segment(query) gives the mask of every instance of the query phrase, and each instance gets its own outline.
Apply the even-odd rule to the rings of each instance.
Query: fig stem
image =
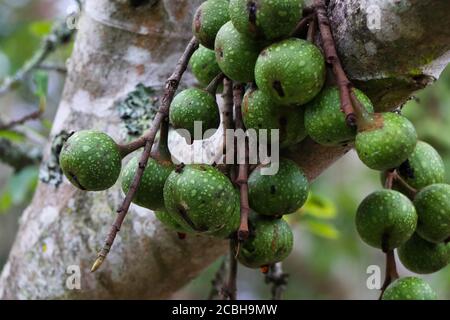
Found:
[[[352,100],[353,91],[353,86],[344,70],[336,49],[336,47],[327,13],[327,6],[324,0],[314,0],[314,11],[318,21],[320,34],[322,41],[322,48],[325,54],[326,61],[331,67],[337,84],[339,88],[341,108],[346,117],[346,122],[349,127],[356,127],[361,122],[365,121],[364,114],[365,108],[359,103],[355,103],[357,100],[355,96]]]
[[[223,127],[221,146],[220,144],[218,153],[215,157],[214,162],[216,164],[221,164],[216,166],[227,175],[230,173],[230,166],[225,164],[224,157],[226,157],[227,135],[227,129],[234,129],[233,116],[233,108],[234,104],[233,99],[233,82],[229,79],[226,76],[223,80],[223,88],[222,97],[223,101],[222,114],[222,129]]]
[[[313,16],[310,20],[310,21],[307,33],[307,38],[306,36],[307,41],[312,42],[310,43],[315,43],[315,40],[317,28],[317,17],[313,15]]]
[[[309,14],[302,18],[298,23],[294,29],[291,33],[289,37],[299,37],[305,30],[305,29],[314,17],[314,13],[309,13]]]
[[[222,82],[225,77],[225,75],[221,72],[213,78],[213,79],[208,85],[205,89],[205,91],[206,91],[212,95],[215,96],[217,92],[217,90],[219,86]]]
[[[240,242],[247,240],[249,235],[248,218],[250,210],[249,204],[248,193],[248,140],[246,137],[243,146],[238,144],[237,149],[238,171],[235,183],[239,186],[240,192],[240,225],[237,236]],[[245,128],[242,116],[242,101],[244,92],[244,88],[242,84],[236,84],[233,89],[233,97],[235,112],[235,128],[245,131]]]
[[[381,288],[381,293],[379,299],[380,301],[387,287],[394,281],[399,278],[399,277],[396,265],[395,256],[394,250],[390,250],[386,251],[386,264],[385,279],[383,284]]]
[[[106,258],[110,250],[127,214],[133,198],[136,192],[149,159],[156,135],[160,128],[161,123],[168,117],[170,106],[183,74],[186,71],[188,63],[192,55],[199,45],[198,39],[192,37],[179,60],[172,75],[167,79],[164,92],[159,109],[153,120],[151,127],[142,139],[142,141],[145,141],[144,150],[140,158],[139,165],[130,188],[117,212],[117,216],[110,230],[103,246],[99,252],[96,260],[91,268],[91,272],[98,270]]]

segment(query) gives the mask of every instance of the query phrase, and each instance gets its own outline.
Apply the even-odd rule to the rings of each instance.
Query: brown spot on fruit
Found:
[[[199,32],[201,28],[201,23],[202,11],[200,8],[196,13],[194,19],[194,26],[195,30],[197,33]]]

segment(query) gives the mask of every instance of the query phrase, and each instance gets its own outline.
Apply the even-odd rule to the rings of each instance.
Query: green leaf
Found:
[[[36,71],[33,76],[33,80],[35,84],[35,88],[34,92],[39,99],[39,108],[41,112],[44,112],[46,108],[46,100],[48,89],[48,73],[44,71]]]
[[[38,37],[42,37],[50,33],[52,29],[52,25],[53,25],[52,21],[46,20],[41,20],[43,21],[38,21],[34,22],[29,25],[29,29],[31,33],[32,34]]]
[[[23,203],[29,199],[34,191],[37,184],[38,176],[38,168],[35,166],[30,166],[23,169],[19,172],[11,176],[6,185],[0,197],[0,212],[3,212],[7,210],[13,205],[18,205]]]
[[[21,142],[25,140],[25,136],[22,134],[14,131],[8,130],[0,130],[0,138],[6,139],[12,142]]]
[[[322,196],[310,193],[307,200],[305,204],[299,211],[301,214],[306,215],[312,216],[321,219],[331,219],[335,218],[337,213],[337,209],[334,203],[330,200]]]
[[[321,221],[311,220],[310,221],[309,219],[304,221],[303,225],[312,233],[320,237],[333,240],[339,238],[340,234],[340,233],[333,225]]]

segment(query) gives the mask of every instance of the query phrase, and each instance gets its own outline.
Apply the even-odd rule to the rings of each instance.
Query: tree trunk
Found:
[[[21,218],[21,225],[9,258],[0,278],[0,297],[12,299],[119,298],[165,298],[187,283],[226,250],[225,242],[201,236],[190,236],[180,241],[175,233],[164,228],[149,211],[133,206],[105,263],[97,273],[91,274],[89,270],[114,218],[115,212],[123,196],[118,186],[106,192],[87,193],[76,190],[65,181],[58,187],[40,182],[32,202]],[[62,100],[53,126],[52,137],[64,130],[68,131],[91,128],[106,131],[117,140],[123,139],[123,125],[117,105],[140,83],[150,86],[158,93],[191,35],[190,24],[193,13],[201,0],[163,0],[143,1],[143,5],[136,7],[130,6],[131,1],[115,0],[86,0],[86,9],[81,19]],[[379,110],[391,109],[403,101],[416,90],[422,88],[437,78],[450,59],[450,21],[446,18],[450,12],[450,3],[446,0],[414,0],[392,1],[332,0],[329,7],[332,25],[344,65],[353,81],[370,95]],[[349,149],[339,148],[324,148],[306,139],[291,156],[303,166],[312,180]],[[71,289],[74,271],[81,270],[81,290]],[[46,158],[51,154],[49,145]]]

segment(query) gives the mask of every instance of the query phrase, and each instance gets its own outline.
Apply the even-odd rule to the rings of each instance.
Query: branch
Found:
[[[68,43],[71,39],[74,31],[67,28],[65,21],[57,25],[52,31],[49,35],[44,38],[38,51],[34,54],[30,60],[25,63],[23,67],[18,70],[13,76],[6,78],[0,86],[0,97],[14,88],[22,82],[29,72],[37,67],[52,53],[61,45]]]
[[[24,116],[4,124],[0,124],[0,130],[6,130],[11,128],[17,125],[22,124],[30,120],[33,120],[38,118],[42,115],[43,111],[41,108],[28,114]]]
[[[228,280],[223,290],[224,296],[227,300],[236,300],[237,296],[237,273],[238,265],[236,255],[236,242],[232,240],[229,240],[229,265],[230,265],[229,269]]]
[[[349,126],[354,126],[356,118],[355,111],[351,101],[350,92],[352,88],[352,85],[347,76],[343,68],[339,57],[337,53],[327,14],[327,8],[324,0],[315,0],[315,9],[324,51],[327,63],[332,66],[333,74],[335,75],[337,84],[340,92],[341,110],[346,114],[346,121]]]
[[[98,254],[98,257],[91,268],[91,272],[95,272],[102,264],[109,252],[127,214],[133,198],[136,192],[149,159],[155,139],[157,133],[163,121],[169,114],[169,108],[180,82],[182,76],[186,70],[189,61],[192,55],[199,45],[197,40],[194,36],[188,44],[184,52],[178,62],[173,73],[166,82],[165,90],[160,107],[152,123],[150,130],[145,136],[145,141],[144,150],[139,161],[139,165],[132,183],[128,192],[117,212],[117,216],[106,239],[105,244]]]
[[[238,232],[238,240],[241,242],[247,240],[249,233],[248,220],[250,209],[248,195],[248,172],[249,168],[248,161],[248,138],[245,136],[244,146],[237,146],[238,150],[238,174],[236,179],[236,183],[239,187],[240,191],[240,200],[241,220]],[[242,100],[244,93],[244,87],[240,84],[234,85],[233,93],[233,97],[235,112],[235,125],[236,129],[245,132],[245,128],[242,116]]]

